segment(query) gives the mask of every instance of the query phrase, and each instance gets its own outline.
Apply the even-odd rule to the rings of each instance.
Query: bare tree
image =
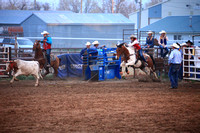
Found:
[[[129,0],[115,0],[114,3],[114,13],[121,13],[125,16],[128,17],[128,13],[129,14],[133,12],[136,11],[136,6],[134,2],[130,2]],[[108,13],[112,13],[112,0],[108,0],[104,2],[106,3],[101,5],[105,6],[104,9],[104,11],[102,12]],[[102,8],[103,10],[103,7]]]
[[[121,9],[125,6],[127,6],[125,4],[125,0],[116,0],[116,1],[115,5],[116,3],[115,8],[115,12],[118,13],[119,13]],[[128,10],[128,9],[127,8],[127,10]]]
[[[49,3],[44,3],[42,6],[44,10],[50,10],[50,6]]]
[[[146,7],[152,6],[161,2],[163,1],[161,0],[152,0],[144,5],[146,5]]]
[[[2,0],[0,0],[0,10],[4,9],[3,8],[3,4]]]
[[[112,0],[102,0],[102,2],[100,2],[96,0],[83,0],[83,12],[86,13],[112,13]],[[128,15],[136,10],[136,6],[134,2],[130,2],[129,0],[115,0],[114,3],[114,13],[121,13],[127,17],[128,17]],[[60,0],[59,9],[60,10],[69,10],[76,13],[79,13],[81,8],[81,0]]]
[[[0,3],[0,7],[1,9],[16,10],[28,10],[30,8],[30,4],[29,0],[12,0],[4,1],[4,2],[1,0]]]
[[[59,6],[59,10],[69,10],[73,12],[78,13],[80,12],[81,4],[80,0],[60,0]]]

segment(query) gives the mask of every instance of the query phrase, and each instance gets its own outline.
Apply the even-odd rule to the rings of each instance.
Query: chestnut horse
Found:
[[[123,57],[122,60],[121,67],[124,66],[125,66],[125,68],[129,67],[130,66],[134,68],[139,68],[148,75],[150,76],[152,72],[157,80],[158,78],[155,72],[155,65],[154,61],[152,57],[149,56],[151,55],[145,54],[143,53],[144,56],[147,62],[147,66],[144,61],[141,60],[136,58],[137,54],[135,53],[135,49],[133,48],[126,47],[122,44],[123,45],[118,46],[116,51],[117,53],[117,57],[118,59],[121,55]]]
[[[41,76],[45,77],[48,73],[49,75],[49,67],[46,67],[46,63],[47,59],[45,58],[42,50],[40,44],[40,40],[35,40],[33,47],[33,51],[35,51],[35,54],[34,59],[39,62],[40,68],[41,69],[43,69],[43,67],[46,71],[44,75]],[[50,62],[51,67],[53,67],[54,71],[54,77],[56,77],[58,73],[58,69],[60,61],[58,57],[57,56],[55,60]]]

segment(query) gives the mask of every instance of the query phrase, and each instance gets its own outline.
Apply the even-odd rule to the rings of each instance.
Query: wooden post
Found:
[[[17,39],[17,35],[15,35],[15,56],[18,57],[18,53],[17,49],[18,49]]]
[[[81,1],[81,14],[82,12],[82,0]]]
[[[140,0],[139,4],[140,4],[139,17],[139,24],[138,29],[142,28],[141,27],[141,20],[142,8],[142,0]]]
[[[114,0],[112,0],[112,13],[114,13]]]
[[[34,0],[34,10],[36,10],[36,0]]]

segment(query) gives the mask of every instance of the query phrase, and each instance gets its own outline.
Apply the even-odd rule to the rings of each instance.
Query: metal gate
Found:
[[[148,31],[141,31],[139,32],[138,41],[139,41],[141,45],[145,45],[146,43],[146,39],[148,35],[147,34]],[[153,31],[152,30],[153,34],[152,36],[155,37],[155,32]]]
[[[196,46],[198,47],[193,48],[189,47],[184,48],[183,51],[183,78],[185,79],[192,80],[196,80],[200,81],[200,47]]]
[[[136,29],[123,29],[123,42],[129,42],[130,41],[129,37],[132,35],[135,35],[138,39],[138,30]]]
[[[6,70],[6,65],[5,61],[10,61],[11,57],[11,48],[9,47],[0,47],[0,78],[4,77],[8,77],[11,75],[8,75],[4,74]]]

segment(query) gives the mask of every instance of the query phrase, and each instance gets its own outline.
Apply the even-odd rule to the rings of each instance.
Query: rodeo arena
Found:
[[[47,11],[25,10],[0,10],[0,132],[101,132],[185,132],[200,133],[200,11],[200,0],[164,0],[158,4],[146,8],[129,14],[129,18],[119,13],[74,13],[70,11]],[[193,10],[192,6],[197,6]]]

